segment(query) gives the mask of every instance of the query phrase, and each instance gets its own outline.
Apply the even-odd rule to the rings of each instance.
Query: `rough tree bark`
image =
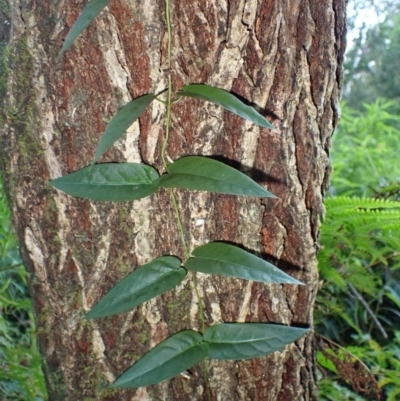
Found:
[[[5,58],[8,69],[1,135],[1,160],[23,259],[30,274],[30,287],[38,328],[38,338],[51,400],[206,400],[201,366],[193,368],[189,379],[181,376],[148,388],[126,391],[105,389],[106,385],[154,345],[170,335],[186,328],[199,329],[196,300],[189,282],[131,312],[95,321],[86,321],[81,318],[109,288],[134,268],[164,253],[184,257],[167,191],[160,191],[150,198],[130,203],[96,203],[74,198],[52,189],[47,181],[89,165],[104,127],[120,106],[139,95],[162,90],[166,85],[166,31],[163,0],[113,0],[60,61],[56,56],[68,31],[86,0],[11,0],[12,36]],[[187,83],[207,83],[229,90],[256,104],[277,128],[277,133],[257,127],[216,106],[187,99],[173,106],[172,136],[167,151],[169,159],[191,154],[212,155],[241,169],[278,196],[280,200],[244,198],[185,191],[178,192],[187,240],[192,248],[211,240],[235,242],[276,262],[285,271],[307,284],[303,286],[266,285],[220,277],[200,275],[200,290],[205,303],[207,324],[225,321],[270,322],[313,326],[313,306],[318,286],[316,253],[318,248],[318,221],[323,212],[323,190],[329,176],[328,150],[333,129],[337,123],[345,29],[345,0],[195,0],[172,2],[173,44],[173,83],[175,90]],[[312,333],[271,356],[247,361],[211,362],[210,382],[215,400],[317,400],[313,338]],[[127,135],[100,160],[145,162],[161,169],[160,148],[163,137],[164,107],[156,101],[128,131]]]

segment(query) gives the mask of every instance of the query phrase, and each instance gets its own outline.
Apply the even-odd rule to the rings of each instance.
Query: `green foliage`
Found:
[[[281,349],[286,345],[296,340],[305,334],[309,330],[307,329],[259,323],[234,323],[230,324],[220,324],[209,327],[204,334],[204,340],[209,343],[210,351],[210,358],[222,360],[235,360],[250,359],[256,357],[270,354]]]
[[[249,253],[231,245],[219,243],[206,244],[194,250],[190,259],[173,188],[207,191],[230,195],[275,198],[275,196],[241,172],[213,159],[199,156],[187,156],[167,165],[165,161],[165,153],[169,135],[172,103],[183,97],[192,97],[219,105],[236,114],[262,127],[274,129],[272,125],[257,111],[226,91],[206,85],[186,85],[174,96],[169,72],[166,102],[161,100],[166,106],[165,140],[162,147],[161,156],[167,173],[161,176],[153,167],[135,163],[103,164],[86,167],[76,172],[52,181],[50,185],[71,195],[97,201],[122,201],[139,199],[152,194],[159,188],[168,188],[175,208],[177,224],[186,254],[184,264],[192,273],[193,285],[198,298],[199,315],[204,335],[191,330],[186,330],[169,337],[146,354],[114,382],[111,387],[132,388],[150,385],[173,377],[207,357],[219,359],[244,359],[267,355],[296,340],[306,333],[309,329],[261,324],[225,324],[212,326],[206,330],[202,302],[199,298],[195,271],[199,271],[270,283],[302,284],[279,270],[274,266]],[[108,316],[132,308],[170,289],[180,283],[186,275],[185,269],[181,268],[179,259],[172,256],[166,256],[156,259],[136,270],[121,281],[88,313],[87,318]],[[95,157],[94,162],[122,135],[132,122],[136,120],[155,97],[150,94],[134,100],[123,107],[111,121],[101,139]],[[61,51],[63,53],[109,1],[91,0],[83,10],[68,36]],[[171,67],[171,23],[169,13],[169,1],[166,0],[166,18],[168,33],[168,63]]]
[[[89,0],[80,14],[77,20],[69,32],[61,50],[59,56],[62,56],[65,51],[70,47],[75,40],[82,32],[110,2],[112,0]]]
[[[304,335],[309,330],[306,329],[267,324],[245,323],[221,324],[212,326],[205,331],[203,335],[192,330],[185,330],[168,338],[156,346],[117,379],[110,387],[117,388],[135,388],[150,385],[173,377],[189,368],[206,357],[222,360],[236,360],[249,359],[270,354],[280,349]]]
[[[302,285],[302,283],[278,269],[275,266],[260,258],[235,246],[223,243],[214,242],[206,244],[195,249],[192,253],[193,257],[186,262],[185,266],[188,270],[200,272],[227,276],[267,283],[281,283]]]
[[[99,201],[127,201],[136,200],[150,195],[156,191],[158,187],[158,172],[152,167],[144,164],[132,163],[105,163],[86,167],[66,176],[56,179],[50,182],[52,186],[73,196]]]
[[[108,316],[129,310],[171,289],[182,282],[186,276],[187,270],[220,275],[267,283],[304,284],[279,270],[273,265],[237,247],[223,243],[209,243],[195,249],[192,253],[193,257],[187,260],[184,267],[180,266],[181,262],[178,258],[171,256],[157,258],[145,265],[138,268],[114,286],[86,316],[86,318],[96,318]]]
[[[187,271],[180,266],[181,262],[178,258],[170,256],[165,256],[153,260],[149,263],[138,268],[115,285],[85,317],[88,318],[98,318],[112,315],[129,310],[173,288],[180,283],[185,278]]]
[[[385,387],[385,391],[389,398],[395,399],[395,390],[400,384],[400,376],[387,367],[391,363],[383,362],[392,352],[400,356],[399,343],[390,343],[391,338],[397,338],[400,327],[399,315],[400,301],[399,269],[400,263],[400,202],[380,199],[350,198],[340,197],[326,200],[327,216],[322,226],[321,241],[323,247],[319,254],[320,274],[323,284],[319,293],[315,310],[315,317],[317,332],[341,345],[340,347],[329,345],[331,354],[319,351],[318,360],[323,370],[327,373],[321,385],[322,400],[363,399],[355,393],[367,397],[374,393],[377,400],[381,399],[376,376],[383,375],[379,383],[379,387]],[[336,393],[343,390],[341,382],[353,389],[353,395],[347,389],[348,397],[336,398]],[[377,351],[379,342],[383,342],[386,346]],[[360,342],[360,346],[354,348],[354,339]],[[379,353],[385,351],[385,356],[379,359]],[[362,360],[366,366],[359,366]],[[382,386],[387,379],[388,385]],[[375,350],[370,346],[375,343]]]
[[[193,84],[184,86],[182,90],[177,93],[178,96],[183,96],[190,97],[213,103],[223,107],[233,113],[262,127],[268,128],[272,130],[276,129],[261,115],[253,108],[246,105],[230,93],[218,88],[206,85]]]
[[[167,166],[168,174],[164,175],[160,178],[160,187],[169,188],[177,188],[195,190],[200,190],[224,194],[243,196],[270,197],[275,198],[275,196],[256,183],[246,175],[223,163],[206,157],[194,156],[188,156],[182,158]]]
[[[372,26],[367,23],[360,28],[346,56],[344,98],[341,123],[333,138],[332,158],[334,170],[330,195],[340,197],[326,200],[326,219],[323,223],[321,239],[322,249],[319,255],[321,287],[315,311],[318,332],[331,340],[324,339],[329,352],[321,346],[317,357],[325,378],[320,382],[321,400],[335,400],[398,399],[400,384],[396,361],[400,355],[398,332],[400,328],[400,242],[399,238],[400,198],[398,151],[400,120],[399,114],[400,86],[399,64],[400,58],[400,8],[398,2],[352,0],[351,7],[358,12],[366,7],[377,12],[380,22]]]
[[[400,6],[394,7],[394,1],[392,7],[386,5],[386,12],[381,13],[382,22],[376,24],[368,27],[364,26],[359,32],[346,54],[346,59],[344,67],[345,72],[344,76],[345,84],[345,89],[344,94],[345,98],[353,108],[361,110],[363,102],[370,104],[383,97],[387,99],[396,101],[396,110],[399,111],[398,101],[400,100],[400,72],[398,67],[400,63]]]
[[[397,271],[400,266],[400,255],[397,251],[400,247],[400,202],[370,199],[348,198],[326,199],[327,217],[322,227],[321,242],[323,247],[319,254],[319,262],[321,277],[326,282],[321,291],[320,298],[322,314],[317,315],[321,325],[325,326],[325,334],[336,341],[340,341],[342,337],[342,332],[348,330],[348,324],[359,334],[380,331],[379,325],[371,324],[371,313],[360,300],[361,295],[373,312],[373,316],[378,315],[385,319],[389,316],[396,322],[394,311],[380,309],[384,298],[392,298],[396,301],[396,291],[390,284],[392,279],[398,275]],[[326,315],[342,317],[334,321],[326,319]]]
[[[148,107],[155,98],[154,94],[149,94],[133,100],[122,107],[110,122],[100,140],[93,162],[93,164],[111,147],[140,116],[144,110]]]
[[[203,341],[203,336],[199,333],[192,330],[185,330],[166,339],[151,350],[116,380],[111,386],[114,388],[133,388],[145,386],[169,379],[184,371],[204,359],[209,354],[209,348],[207,343]]]
[[[167,166],[168,173],[160,177],[157,171],[151,166],[135,163],[106,163],[86,167],[66,176],[58,178],[50,182],[52,186],[73,196],[99,201],[130,201],[146,197],[157,191],[158,188],[176,188],[200,190],[234,195],[268,197],[276,197],[242,173],[220,162],[205,157],[195,156],[187,156]]]
[[[363,104],[363,113],[349,107],[346,103],[342,103],[342,115],[340,124],[333,138],[332,160],[334,167],[334,173],[332,177],[330,193],[335,195],[358,196],[371,196],[377,191],[398,179],[400,171],[398,160],[398,144],[400,133],[400,116],[392,113],[394,103],[378,99],[372,104]]]
[[[397,401],[400,394],[400,331],[395,331],[392,343],[382,346],[368,335],[355,337],[355,344],[339,349],[335,347],[318,351],[318,361],[323,370],[324,378],[320,383],[320,397],[321,401],[329,400],[340,401],[355,400],[364,401],[368,399],[380,400],[385,396],[384,400]],[[349,387],[355,389],[350,391]]]
[[[3,189],[0,175],[0,398],[5,400],[32,401],[38,401],[46,399],[46,391],[41,366],[41,359],[36,347],[35,330],[31,304],[27,291],[26,280],[26,273],[21,263],[17,246],[11,229],[10,214]]]

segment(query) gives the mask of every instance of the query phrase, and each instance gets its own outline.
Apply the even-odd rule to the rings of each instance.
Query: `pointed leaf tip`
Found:
[[[181,262],[178,258],[171,256],[164,256],[155,259],[149,263],[139,267],[116,284],[91,310],[85,317],[87,319],[104,317],[114,315],[131,309],[173,288],[181,282],[186,276],[186,270],[180,267]]]
[[[110,387],[115,388],[135,388],[142,387],[157,383],[171,378],[181,373],[199,362],[207,356],[209,352],[209,347],[208,343],[204,342],[201,334],[191,330],[187,330],[176,334],[166,339],[151,350],[140,359],[130,368],[119,377],[116,380]]]
[[[224,194],[244,196],[264,197],[277,198],[273,194],[266,190],[250,178],[241,172],[223,163],[206,157],[196,156],[188,156],[180,159],[171,164],[167,167],[168,173],[160,177],[160,187],[169,188],[177,188],[195,190],[200,190]]]
[[[297,340],[309,331],[309,329],[262,323],[226,323],[212,326],[206,330],[203,337],[205,341],[209,343],[209,356],[212,359],[227,360],[238,360],[249,359],[268,355]]]
[[[155,97],[153,94],[148,94],[133,100],[122,107],[112,119],[107,126],[105,132],[102,134],[92,165],[111,147],[140,116],[143,112],[151,103]]]
[[[60,51],[58,55],[59,59],[63,54],[72,44],[75,40],[81,33],[96,17],[110,2],[112,0],[90,0],[84,7],[68,34]]]
[[[233,277],[247,280],[273,284],[305,285],[303,283],[290,276],[272,264],[236,246],[220,242],[213,242],[201,246],[195,249],[192,253],[193,257],[188,260],[185,265],[186,269],[199,272]]]
[[[105,163],[92,166],[88,166],[68,175],[58,178],[50,182],[50,185],[72,196],[98,201],[127,201],[136,200],[150,195],[157,191],[159,178],[158,172],[152,167],[144,164],[132,163]]]
[[[262,127],[272,129],[270,130],[276,131],[275,127],[253,108],[245,104],[235,96],[224,90],[212,86],[200,84],[185,85],[182,90],[178,92],[178,95],[190,97],[199,99],[213,103],[223,107],[233,113]]]

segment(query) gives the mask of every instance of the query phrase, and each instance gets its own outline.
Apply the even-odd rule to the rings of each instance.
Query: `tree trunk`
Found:
[[[164,254],[184,256],[168,191],[161,190],[149,198],[127,203],[102,203],[73,198],[51,188],[47,182],[91,163],[101,132],[121,105],[143,94],[161,92],[167,85],[165,5],[161,0],[132,1],[113,0],[59,61],[56,57],[69,30],[87,0],[11,0],[12,36],[5,57],[8,70],[1,136],[3,170],[24,262],[30,274],[29,284],[36,316],[39,341],[49,393],[49,400],[207,400],[201,365],[162,384],[134,390],[106,389],[107,385],[151,348],[170,335],[189,328],[200,330],[197,299],[189,282],[127,313],[97,320],[83,320],[83,316],[116,282],[140,265]],[[313,306],[318,286],[317,258],[319,218],[323,215],[323,190],[330,174],[328,152],[332,131],[337,124],[345,32],[345,0],[215,0],[172,1],[171,10],[173,30],[172,70],[174,91],[189,83],[206,83],[229,90],[261,108],[261,112],[276,126],[277,132],[257,127],[216,106],[187,98],[173,106],[172,131],[166,154],[170,161],[185,155],[212,155],[243,171],[278,196],[278,200],[226,196],[190,191],[177,191],[186,238],[191,249],[214,239],[240,244],[274,262],[287,273],[304,282],[305,286],[267,285],[217,276],[199,275],[200,292],[205,304],[206,325],[222,322],[271,322],[313,327]],[[210,384],[214,400],[317,400],[313,332],[271,356],[244,361],[210,361]],[[155,101],[125,135],[100,161],[142,161],[162,170],[160,150],[164,134],[164,105]]]

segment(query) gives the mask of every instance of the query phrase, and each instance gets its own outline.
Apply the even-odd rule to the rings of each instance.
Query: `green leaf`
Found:
[[[132,163],[106,163],[87,167],[65,176],[56,179],[50,182],[50,185],[70,195],[83,198],[100,201],[127,201],[136,200],[150,195],[156,191],[158,187],[158,174],[156,170],[150,166],[142,164]]]
[[[218,359],[222,360],[231,359],[249,359],[264,356],[272,353],[295,341],[306,333],[308,329],[269,324],[259,323],[230,323],[226,324],[219,324],[209,327],[205,332],[203,338],[208,342],[210,347],[209,356],[212,359]]]
[[[159,186],[166,188],[178,188],[194,190],[201,190],[225,194],[262,197],[276,197],[244,174],[233,168],[215,160],[206,157],[194,156],[189,156],[180,159],[171,164],[167,168],[168,174],[161,176]]]
[[[207,85],[197,84],[185,85],[182,90],[177,93],[180,96],[185,96],[203,100],[219,105],[239,116],[252,122],[260,126],[276,131],[276,129],[260,114],[252,107],[246,105],[236,97],[230,93],[224,90]]]
[[[155,96],[152,94],[147,94],[131,101],[121,108],[108,125],[100,140],[93,162],[93,164],[116,142],[142,113],[150,103],[154,100]]]
[[[204,342],[201,334],[191,330],[187,330],[176,334],[170,337],[156,346],[119,377],[111,386],[113,388],[132,388],[143,387],[169,379],[184,371],[199,362],[208,355],[209,349],[208,344]]]
[[[114,286],[91,310],[84,318],[98,318],[112,315],[129,310],[171,289],[180,283],[186,276],[186,270],[180,267],[181,262],[178,258],[171,256],[165,256],[156,259],[147,264],[140,267],[128,275]]]
[[[195,257],[189,259],[186,263],[185,268],[192,271],[196,271],[204,273],[221,275],[234,277],[249,280],[267,283],[279,283],[303,285],[303,283],[288,275],[272,264],[254,255],[235,246],[218,242],[215,242],[206,244],[195,249],[191,254]]]
[[[65,40],[62,48],[59,54],[59,58],[69,48],[74,41],[80,34],[95,18],[110,2],[112,0],[90,0],[85,6],[71,29],[68,34]]]

